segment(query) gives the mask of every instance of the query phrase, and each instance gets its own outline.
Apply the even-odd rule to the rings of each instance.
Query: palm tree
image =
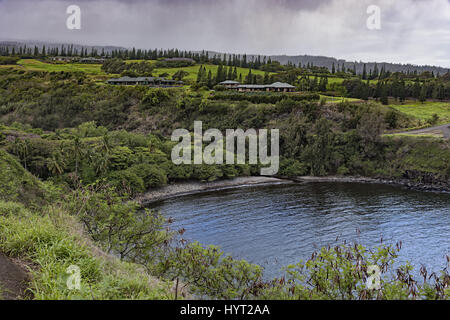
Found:
[[[52,157],[47,159],[47,167],[52,174],[56,175],[60,175],[63,173],[66,166],[62,155],[60,152],[56,152],[52,154]]]
[[[104,154],[100,153],[97,153],[97,157],[95,159],[93,163],[93,165],[97,174],[101,174],[105,173],[108,169],[110,164],[109,153]]]
[[[100,148],[103,152],[108,153],[110,152],[112,146],[111,143],[109,135],[106,133],[102,138]]]
[[[78,177],[78,171],[79,163],[83,157],[85,153],[84,147],[82,142],[79,136],[76,136],[74,140],[73,147],[72,146],[73,155],[75,159],[75,173]]]
[[[24,168],[27,169],[27,159],[29,155],[29,144],[28,140],[17,138],[14,141],[13,148],[13,152],[19,157],[20,161],[24,164]]]

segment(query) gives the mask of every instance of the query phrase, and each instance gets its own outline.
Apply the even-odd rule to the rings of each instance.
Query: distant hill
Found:
[[[298,65],[300,63],[305,64],[312,63],[316,66],[331,68],[333,63],[337,66],[341,66],[343,62],[346,69],[352,69],[356,63],[356,69],[357,73],[362,73],[364,64],[366,64],[366,68],[367,72],[375,67],[375,62],[352,62],[340,59],[339,60],[334,58],[321,56],[312,56],[306,55],[292,56],[281,55],[277,56],[271,56],[272,60],[278,61],[282,64],[287,64],[289,61]],[[382,63],[376,63],[379,71],[383,65],[386,71],[395,72],[409,72],[417,71],[419,74],[426,71],[442,74],[448,73],[449,69],[437,66],[421,66],[409,64],[399,64],[384,62]]]
[[[348,61],[331,57],[322,56],[302,55],[291,56],[285,55],[273,55],[269,56],[259,55],[262,57],[270,57],[273,61],[277,61],[283,64],[293,63],[297,65],[301,64],[302,65],[312,64],[319,67],[327,67],[330,71],[334,62],[336,69],[344,64],[345,69],[353,69],[355,64],[357,73],[361,74],[365,63],[367,72],[374,69],[375,65],[375,62],[358,62]],[[64,46],[65,47],[71,46],[78,51],[82,48],[86,49],[89,51],[93,48],[100,52],[104,50],[106,54],[114,50],[125,50],[131,48],[127,48],[118,46],[93,46],[76,44],[62,43],[54,43],[42,41],[12,41],[0,41],[0,47],[13,47],[17,48],[24,45],[28,47],[32,47],[36,46],[41,49],[45,45],[47,49]],[[417,71],[419,74],[426,71],[433,72],[436,74],[446,74],[450,69],[437,66],[423,66],[408,64],[403,64],[384,62],[382,63],[376,63],[379,71],[383,65],[386,71],[395,72],[412,72]],[[212,51],[207,51],[210,56],[217,55],[217,56],[230,55],[229,53],[224,53]],[[252,54],[247,54],[247,60],[257,59],[258,55]],[[242,56],[242,54],[237,54],[238,56]],[[201,52],[200,50],[195,52]]]
[[[333,63],[335,64],[335,68],[341,68],[343,63],[346,70],[349,69],[353,70],[355,63],[356,65],[356,72],[359,74],[363,72],[364,63],[366,67],[367,72],[372,69],[373,70],[376,64],[379,71],[383,65],[386,71],[395,72],[412,72],[417,71],[419,74],[426,71],[433,72],[436,74],[444,74],[450,71],[449,69],[437,66],[423,66],[408,64],[403,64],[384,62],[379,63],[358,61],[360,62],[347,61],[343,59],[338,59],[331,57],[322,56],[302,55],[293,56],[283,55],[275,55],[267,56],[261,55],[261,58],[266,57],[285,65],[289,62],[299,65],[299,64],[303,65],[312,64],[319,67],[325,67],[331,70]],[[247,60],[250,61],[257,58],[259,55],[247,54]],[[223,53],[212,51],[208,51],[209,55],[219,55],[223,58]]]

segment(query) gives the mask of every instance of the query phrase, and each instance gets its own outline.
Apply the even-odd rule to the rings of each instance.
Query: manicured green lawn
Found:
[[[163,68],[158,68],[154,69],[153,74],[154,76],[158,76],[165,73],[169,74],[169,78],[178,71],[181,70],[185,71],[190,74],[183,79],[190,80],[196,80],[200,65],[202,64],[198,64],[193,66],[187,67]],[[216,65],[204,64],[207,74],[211,70],[213,78],[216,75],[218,66]],[[245,78],[248,74],[250,68],[245,68],[237,67],[237,75],[242,74],[243,81]],[[126,63],[140,62],[145,61],[151,64],[155,64],[156,60],[126,60]],[[256,74],[259,75],[264,76],[265,72],[258,70],[252,70],[252,74]],[[227,73],[229,68],[227,65],[226,67]],[[274,74],[273,72],[268,74]]]
[[[46,71],[51,72],[53,71],[56,72],[64,71],[69,72],[81,71],[91,75],[102,75],[106,74],[101,70],[101,64],[92,64],[70,63],[54,63],[56,64],[42,62],[38,60],[34,59],[23,59],[19,60],[17,64],[23,67],[28,70]]]
[[[338,103],[346,101],[349,102],[358,102],[362,101],[362,100],[354,98],[340,97],[336,97],[324,95],[320,94],[320,99],[325,98],[327,103]]]
[[[18,66],[14,67],[22,67],[28,70],[47,71],[49,72],[54,71],[58,72],[63,71],[71,72],[78,71],[82,71],[90,75],[106,75],[101,69],[101,64],[92,64],[70,63],[56,63],[58,64],[47,63],[34,59],[23,59],[18,61]],[[153,76],[158,76],[161,74],[167,73],[169,78],[178,71],[183,70],[190,74],[184,78],[187,80],[196,80],[200,65],[195,65],[195,66],[176,68],[158,68],[153,71]],[[241,73],[244,80],[250,70],[247,68],[242,68],[238,67],[237,70],[238,78]],[[213,77],[216,74],[218,66],[214,65],[204,65],[207,71],[211,70]],[[259,70],[252,70],[252,74],[258,74],[264,76],[264,72]],[[142,60],[126,60],[127,63],[144,61]],[[150,63],[154,63],[154,60],[146,60]]]
[[[336,83],[340,84],[346,79],[339,77],[328,77],[328,84],[331,84]],[[379,81],[377,80],[369,80],[370,84],[375,84]],[[352,77],[354,78],[347,79],[350,80],[359,79],[356,77]],[[361,80],[366,83],[368,81],[366,80]]]
[[[433,114],[437,114],[439,117],[438,123],[450,123],[450,102],[435,102],[427,101],[423,103],[416,101],[408,101],[404,104],[390,104],[389,106],[404,113],[412,116],[418,119],[423,120],[427,120],[432,118]]]

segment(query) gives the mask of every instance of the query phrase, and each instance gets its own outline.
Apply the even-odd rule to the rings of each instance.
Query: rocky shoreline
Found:
[[[258,185],[266,185],[283,184],[294,183],[292,180],[260,176],[252,176],[248,177],[239,177],[231,179],[211,182],[206,182],[190,181],[171,184],[157,189],[151,190],[142,194],[134,199],[144,206],[151,203],[176,197],[211,191],[216,191],[233,188],[239,188]]]
[[[217,191],[227,189],[248,187],[258,185],[271,185],[295,183],[322,182],[356,183],[379,184],[389,185],[401,187],[411,190],[421,191],[450,193],[450,185],[445,183],[431,184],[415,182],[409,179],[399,179],[395,180],[391,179],[374,178],[353,176],[334,176],[318,177],[310,176],[288,177],[276,177],[252,176],[250,177],[239,177],[232,179],[207,182],[190,181],[172,184],[146,192],[138,196],[135,200],[143,206],[147,205],[151,203],[182,196],[206,192]]]
[[[304,176],[299,177],[295,177],[285,178],[291,180],[295,182],[332,182],[357,183],[380,184],[391,185],[405,188],[411,190],[421,191],[434,192],[450,193],[450,184],[442,182],[432,184],[428,183],[415,182],[415,181],[408,179],[393,179],[375,178],[352,176],[328,176],[324,177]]]

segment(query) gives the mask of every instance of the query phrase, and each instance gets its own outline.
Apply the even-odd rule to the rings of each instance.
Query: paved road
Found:
[[[409,131],[401,132],[399,133],[410,134],[443,134],[444,139],[445,138],[450,138],[450,123],[447,124],[438,126],[436,126],[422,129]]]

